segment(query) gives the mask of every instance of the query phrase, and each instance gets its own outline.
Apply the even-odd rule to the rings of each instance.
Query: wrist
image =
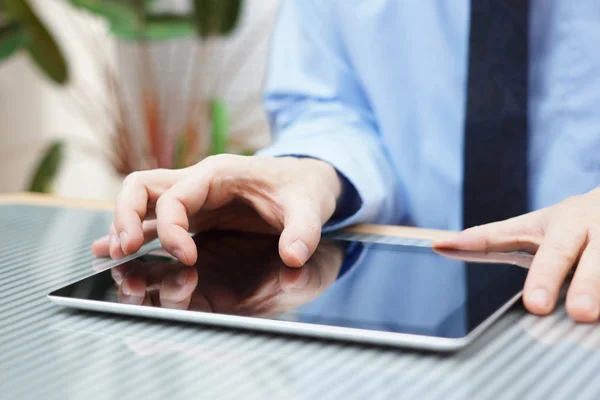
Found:
[[[362,201],[353,184],[330,163],[318,159],[308,158],[303,158],[300,160],[312,163],[320,170],[316,173],[323,179],[325,179],[325,185],[329,188],[335,203],[334,211],[331,220],[334,221],[343,220],[355,214],[361,207]]]
[[[325,181],[327,186],[330,190],[337,203],[343,194],[343,188],[344,186],[342,177],[335,168],[330,163],[320,160],[315,159],[311,160],[319,164],[320,171],[320,175]]]

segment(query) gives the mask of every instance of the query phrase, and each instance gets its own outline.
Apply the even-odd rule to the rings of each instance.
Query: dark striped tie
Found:
[[[465,125],[463,203],[463,228],[506,219],[526,213],[528,208],[527,183],[527,148],[528,36],[529,0],[471,0],[469,46],[467,104]],[[487,265],[466,263],[467,292],[470,298],[468,309],[468,323],[471,327],[483,318],[486,310],[499,308],[506,299],[502,290],[484,288],[508,270],[497,265]],[[506,274],[500,281],[516,290],[523,282],[524,276],[513,273],[509,279]]]
[[[503,220],[527,212],[527,132],[528,32],[529,4],[528,0],[472,0],[471,5],[467,101],[464,152],[463,217],[463,227],[466,228],[490,222]]]

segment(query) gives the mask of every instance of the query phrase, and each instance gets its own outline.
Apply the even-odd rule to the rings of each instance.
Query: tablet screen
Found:
[[[278,252],[278,237],[250,234],[213,232],[194,236],[198,251],[198,261],[194,267],[189,267],[168,256],[154,252],[95,275],[56,291],[51,295],[100,302],[122,303],[142,307],[155,307],[301,322],[305,323],[451,338],[463,337],[521,292],[528,270],[501,260],[491,260],[484,255],[470,257],[468,253],[437,253],[429,247],[417,247],[323,238],[312,258],[301,268],[289,268],[281,262]]]

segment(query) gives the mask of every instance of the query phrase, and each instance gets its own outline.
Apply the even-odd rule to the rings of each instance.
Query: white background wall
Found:
[[[106,95],[102,72],[98,67],[98,60],[102,59],[119,65],[114,55],[116,46],[108,34],[103,21],[79,11],[75,11],[62,0],[32,0],[34,4],[57,37],[69,61],[71,73],[71,85],[66,89],[55,88],[31,63],[24,53],[0,65],[0,192],[16,192],[24,189],[45,145],[54,137],[66,139],[68,144],[66,157],[55,190],[58,195],[70,197],[113,200],[118,190],[121,178],[114,173],[105,159],[97,155],[108,146],[106,124],[101,123],[101,104],[106,104]],[[257,32],[256,26],[264,26],[264,34],[259,40],[253,41],[253,53],[244,69],[229,83],[236,86],[234,91],[241,99],[250,92],[259,99],[268,50],[270,27],[276,15],[279,0],[246,0],[247,13],[245,23],[240,29],[240,35],[234,37],[225,50],[241,56],[240,48],[249,46],[243,35]],[[250,120],[257,135],[253,140],[266,144],[268,136],[266,121],[258,103]],[[238,126],[234,135],[246,134],[244,126]],[[231,125],[236,126],[235,114]],[[90,53],[93,44],[96,53]],[[81,151],[84,146],[90,151]],[[103,49],[100,54],[96,49]]]

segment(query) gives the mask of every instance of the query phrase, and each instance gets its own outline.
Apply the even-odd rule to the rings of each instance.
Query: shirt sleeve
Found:
[[[287,0],[281,3],[280,14],[273,33],[271,47],[265,97],[265,105],[275,137],[272,144],[257,154],[269,156],[294,156],[311,157],[328,162],[335,167],[346,186],[334,217],[324,226],[325,230],[336,229],[356,223],[389,223],[400,218],[402,210],[397,187],[397,180],[388,155],[384,149],[379,134],[377,124],[367,98],[349,61],[343,44],[337,32],[333,2],[320,0]]]

